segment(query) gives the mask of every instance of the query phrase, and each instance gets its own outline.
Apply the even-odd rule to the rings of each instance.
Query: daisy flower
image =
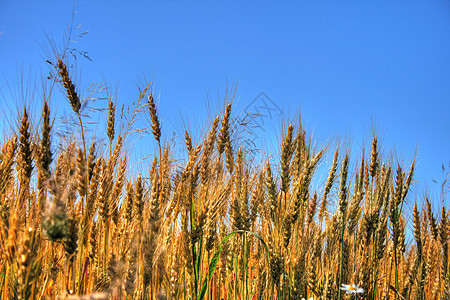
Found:
[[[352,294],[363,293],[364,291],[364,289],[359,287],[359,286],[352,284],[350,285],[342,284],[342,287],[339,288],[347,293]]]

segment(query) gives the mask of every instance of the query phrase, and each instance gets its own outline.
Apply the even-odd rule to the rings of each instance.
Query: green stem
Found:
[[[202,275],[202,266],[201,266],[203,251],[203,246],[202,242],[203,238],[203,233],[200,234],[198,249],[197,266],[197,275],[198,273],[197,282],[201,283]],[[197,296],[198,298],[198,293]]]
[[[244,272],[243,276],[244,276],[243,280],[244,288],[244,299],[247,300],[248,300],[248,283],[247,279],[248,269],[247,250],[247,236],[245,235],[244,234],[242,238],[243,240],[243,264]]]

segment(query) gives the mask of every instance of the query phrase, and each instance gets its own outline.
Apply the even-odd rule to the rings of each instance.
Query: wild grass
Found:
[[[0,158],[0,295],[2,299],[337,299],[450,299],[449,251],[448,246],[449,224],[447,208],[443,205],[438,213],[433,211],[429,199],[416,199],[411,215],[406,203],[413,178],[416,160],[404,165],[380,153],[377,136],[373,136],[369,152],[351,153],[341,144],[332,144],[319,148],[300,125],[289,124],[284,131],[278,158],[258,162],[238,137],[231,103],[216,117],[201,140],[194,144],[189,131],[185,131],[185,153],[176,158],[177,152],[164,136],[150,83],[141,89],[135,112],[146,110],[157,147],[148,172],[138,173],[130,169],[130,134],[116,129],[116,104],[109,98],[106,120],[107,146],[95,139],[88,144],[82,103],[63,58],[51,63],[55,69],[55,84],[61,85],[78,122],[73,125],[73,134],[65,137],[57,136],[53,127],[55,118],[46,99],[42,105],[42,120],[38,131],[31,131],[29,112],[24,108],[18,123],[17,135],[3,136]],[[319,166],[328,154],[332,157],[327,179],[322,185],[312,184]],[[364,293],[348,294],[339,288],[343,284],[357,284]],[[135,115],[130,115],[130,123],[135,121]]]

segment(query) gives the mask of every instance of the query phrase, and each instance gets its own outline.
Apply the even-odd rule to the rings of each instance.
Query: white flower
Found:
[[[364,291],[364,289],[359,287],[359,286],[352,284],[350,285],[342,284],[342,287],[340,289],[350,294],[363,293]]]

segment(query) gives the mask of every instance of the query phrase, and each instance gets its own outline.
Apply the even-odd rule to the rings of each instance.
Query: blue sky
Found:
[[[441,166],[450,162],[450,120],[450,3],[446,1],[311,1],[286,2],[228,1],[201,2],[161,1],[15,1],[1,0],[0,5],[0,91],[2,107],[10,100],[10,87],[16,85],[19,71],[38,77],[47,70],[46,57],[40,45],[46,43],[46,34],[51,34],[57,42],[62,41],[64,29],[70,22],[74,3],[76,12],[73,24],[83,24],[73,35],[89,30],[88,34],[78,39],[77,49],[87,51],[93,62],[79,58],[77,65],[80,89],[86,89],[91,82],[105,80],[113,87],[119,86],[117,100],[120,105],[136,99],[136,84],[145,77],[154,81],[159,100],[159,112],[163,122],[163,134],[169,137],[180,132],[186,122],[190,127],[201,126],[211,115],[207,111],[219,112],[226,90],[238,82],[235,103],[235,113],[243,112],[262,91],[282,110],[282,117],[265,118],[263,126],[255,130],[261,144],[276,144],[281,123],[292,119],[299,108],[306,128],[322,145],[332,136],[351,141],[356,153],[377,132],[386,155],[392,148],[406,164],[410,163],[417,148],[418,152],[416,193],[420,194],[427,187],[432,191],[443,178]],[[59,111],[69,111],[69,105],[58,104]],[[9,115],[9,110],[2,109],[1,118]]]

